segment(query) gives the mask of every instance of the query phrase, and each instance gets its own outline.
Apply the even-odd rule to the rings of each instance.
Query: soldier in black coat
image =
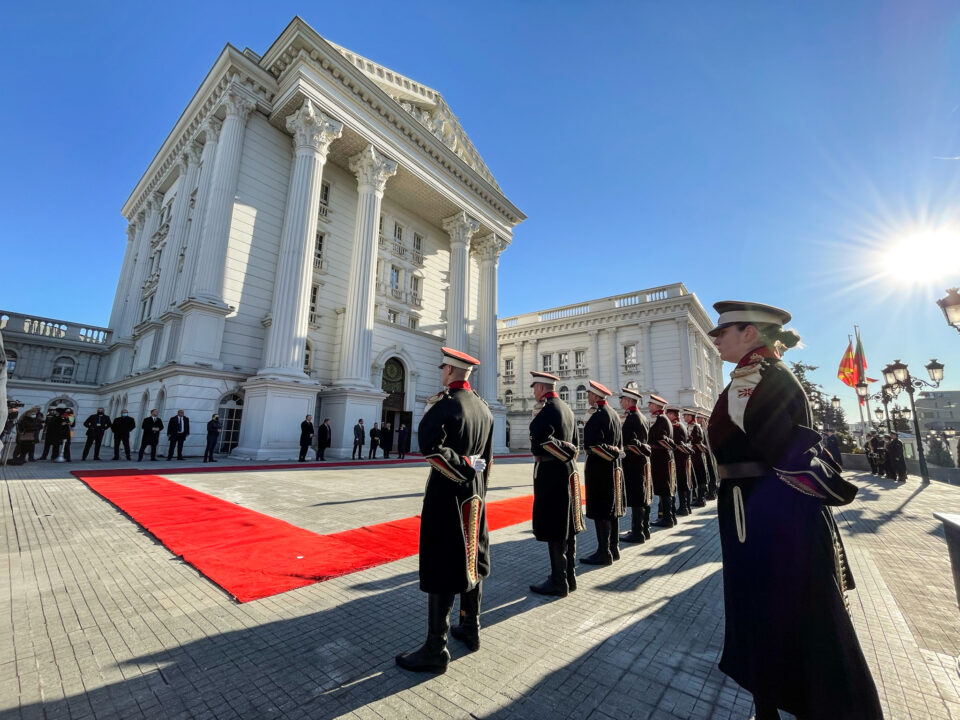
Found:
[[[693,450],[688,438],[686,426],[679,419],[679,408],[675,406],[668,406],[665,410],[666,414],[672,425],[674,446],[674,455],[676,470],[676,498],[677,506],[676,515],[687,516],[691,514],[691,489],[693,481],[693,469],[691,461]]]
[[[636,389],[624,387],[621,391],[620,399],[621,407],[625,414],[622,426],[623,447],[625,454],[623,461],[623,469],[626,503],[631,509],[631,531],[620,539],[626,542],[641,543],[650,538],[649,521],[652,498],[652,478],[650,464],[651,447],[648,443],[649,428],[646,418],[638,411],[638,405],[642,400],[642,396]]]
[[[485,510],[487,480],[492,463],[493,417],[486,403],[470,386],[468,376],[479,361],[465,353],[445,347],[440,368],[444,390],[430,398],[418,429],[421,453],[431,466],[421,511],[419,567],[420,589],[428,594],[428,632],[425,644],[416,651],[398,655],[395,662],[400,666],[411,671],[445,673],[450,657],[446,646],[450,614],[456,594],[460,594],[460,623],[451,634],[473,651],[479,649],[479,620],[482,580],[490,572],[489,541]]]
[[[706,446],[705,436],[702,428],[697,422],[698,410],[691,408],[683,408],[683,418],[687,428],[689,442],[693,450],[691,457],[691,463],[693,468],[692,483],[693,481],[692,504],[697,507],[705,507],[708,489],[709,475],[707,460],[708,450]]]
[[[312,422],[312,415],[308,414],[301,423],[301,431],[299,441],[299,453],[298,462],[305,462],[307,453],[313,443],[314,431],[314,426]]]
[[[581,558],[581,563],[597,565],[609,565],[620,558],[619,549],[619,518],[625,514],[625,506],[621,460],[625,455],[622,449],[622,431],[619,417],[606,401],[613,393],[598,381],[590,380],[587,400],[594,409],[584,427],[584,447],[587,454],[584,471],[586,495],[586,516],[594,521],[598,544],[597,550],[591,555]]]
[[[575,572],[576,556],[576,535],[584,529],[580,480],[577,468],[576,419],[568,404],[561,399],[554,388],[559,378],[549,373],[533,371],[531,385],[536,400],[543,406],[530,423],[531,451],[535,458],[534,475],[534,500],[532,516],[533,532],[537,540],[547,542],[551,568],[551,572],[545,582],[530,586],[531,591],[539,594],[562,597],[577,589]]]
[[[842,454],[838,438],[832,429],[825,430],[825,436],[823,443],[826,450],[831,454],[832,458],[841,468],[843,467]]]
[[[716,500],[719,480],[715,456],[709,442],[709,435],[707,431],[707,422],[710,416],[710,412],[702,412],[698,414],[697,423],[701,428],[706,450],[705,458],[708,471],[708,482],[707,491],[705,499],[709,501]]]
[[[316,455],[315,460],[325,461],[324,455],[326,448],[330,447],[332,443],[332,430],[329,418],[325,418],[323,422],[318,429],[318,437]]]
[[[147,447],[150,447],[151,457],[151,461],[156,461],[156,455],[160,434],[164,427],[164,423],[159,417],[157,409],[152,409],[149,415],[142,420],[141,427],[142,432],[140,450],[139,448],[138,463],[143,460],[144,452]]]
[[[648,399],[648,409],[653,419],[649,429],[649,443],[651,447],[651,470],[654,494],[658,496],[658,520],[652,523],[654,527],[674,527],[677,523],[673,497],[676,490],[676,470],[674,456],[673,426],[664,413],[664,408],[669,404],[665,399],[652,393]]]
[[[882,716],[877,692],[847,610],[843,593],[854,585],[830,506],[848,504],[858,489],[843,479],[839,468],[822,448],[819,434],[812,429],[812,412],[802,386],[779,357],[780,350],[797,345],[800,336],[781,327],[791,316],[778,308],[752,303],[727,302],[714,305],[720,314],[719,325],[710,332],[723,360],[737,364],[710,417],[709,432],[722,478],[717,508],[722,553],[725,631],[719,669],[754,695],[757,720],[780,718],[779,708],[805,720],[879,720]]]
[[[222,426],[218,414],[213,414],[206,427],[206,442],[203,460],[204,463],[218,461],[213,457],[222,430]]]
[[[895,478],[899,482],[905,482],[907,477],[907,471],[903,444],[896,433],[890,433],[888,436],[888,442],[886,448],[888,466],[891,470]]]
[[[870,432],[868,436],[867,450],[868,456],[871,466],[871,472],[875,475],[882,477],[885,473],[886,459],[885,442],[879,433]]]
[[[376,421],[373,425],[369,432],[370,446],[368,457],[370,459],[376,459],[377,451],[380,445],[381,434],[382,432]]]
[[[130,446],[129,443],[130,434],[136,427],[136,421],[129,415],[128,411],[125,407],[121,412],[121,416],[113,420],[111,427],[114,438],[114,451],[113,460],[119,460],[121,443],[125,449],[126,460],[131,460]]]
[[[89,416],[83,423],[84,427],[87,428],[86,436],[87,436],[82,455],[82,460],[86,460],[91,447],[93,445],[94,453],[94,460],[100,460],[99,455],[100,449],[105,432],[111,427],[110,417],[105,414],[104,409],[100,406],[95,414]]]

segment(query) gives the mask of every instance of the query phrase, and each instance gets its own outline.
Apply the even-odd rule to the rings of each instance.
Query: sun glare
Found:
[[[957,230],[936,229],[914,232],[897,241],[883,253],[880,259],[883,274],[888,278],[900,284],[910,285],[927,283],[943,278],[956,277],[960,272],[960,234]]]

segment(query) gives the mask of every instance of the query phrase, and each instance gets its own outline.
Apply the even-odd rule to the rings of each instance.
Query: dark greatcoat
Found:
[[[654,493],[659,496],[672,496],[676,489],[676,478],[673,451],[673,429],[669,420],[664,414],[657,414],[649,429],[649,443],[651,447],[651,469]]]
[[[875,687],[845,605],[844,590],[853,587],[853,579],[845,562],[842,543],[828,504],[849,504],[857,489],[840,477],[839,470],[822,451],[804,390],[785,364],[768,352],[760,359],[756,350],[742,370],[758,384],[736,390],[738,396],[746,399],[742,429],[730,418],[729,385],[722,392],[710,419],[708,433],[721,473],[718,514],[723,564],[725,615],[724,649],[718,667],[751,693],[806,720],[875,720],[882,717]],[[755,463],[756,474],[746,478],[732,463]]]
[[[158,444],[161,431],[164,429],[164,424],[161,418],[148,415],[142,420],[141,427],[143,431],[142,441],[147,444]]]
[[[905,479],[907,474],[906,462],[904,452],[904,446],[902,442],[898,437],[887,444],[886,450],[889,464],[892,471],[897,479]]]
[[[472,389],[448,389],[430,398],[418,429],[420,451],[431,465],[422,505],[419,545],[419,584],[422,591],[429,593],[456,594],[470,591],[490,572],[489,541],[485,510],[485,496],[488,478],[492,467],[493,417],[486,402]],[[481,455],[488,462],[486,471],[478,474],[468,460],[470,455]]]
[[[568,404],[558,397],[549,397],[544,400],[543,407],[532,420],[529,427],[532,452],[536,460],[533,479],[534,497],[532,516],[533,533],[537,540],[549,542],[564,542],[584,529],[579,473],[577,469],[576,432],[576,419]],[[568,448],[569,459],[558,457],[545,448],[552,448],[561,443],[569,443],[572,447]]]
[[[312,445],[314,433],[314,426],[312,422],[305,420],[301,422],[301,431],[299,441],[300,447],[309,447]]]
[[[636,409],[628,410],[622,424],[623,447],[626,454],[622,461],[627,504],[632,508],[647,508],[651,505],[652,481],[649,460],[651,449],[648,443],[649,428],[646,419]]]
[[[331,428],[324,423],[321,423],[318,430],[318,440],[317,447],[325,449],[331,446]]]
[[[677,491],[689,490],[692,486],[693,480],[693,471],[691,460],[692,450],[685,425],[679,421],[672,424],[673,438],[676,447],[674,454],[676,465],[676,475]]]
[[[586,517],[593,519],[605,519],[624,516],[625,510],[622,470],[619,454],[622,446],[622,433],[620,419],[608,403],[602,402],[590,416],[584,427],[584,444],[587,454],[584,470],[586,497]]]
[[[709,452],[705,443],[705,436],[702,427],[695,423],[689,426],[689,440],[694,452],[691,458],[694,474],[695,483],[704,493],[708,485],[709,479],[708,456]]]
[[[114,436],[118,438],[123,437],[129,437],[129,435],[136,427],[136,423],[133,417],[127,416],[121,416],[112,421],[111,428]]]
[[[833,459],[838,465],[843,466],[842,459],[842,455],[838,437],[834,434],[825,438],[823,443],[825,448],[831,455]]]

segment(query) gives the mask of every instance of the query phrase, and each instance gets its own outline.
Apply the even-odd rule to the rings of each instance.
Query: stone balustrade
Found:
[[[31,336],[40,336],[53,339],[98,345],[108,345],[112,336],[112,331],[108,328],[86,325],[59,320],[5,311],[0,311],[0,329],[7,335],[12,336],[18,334]]]

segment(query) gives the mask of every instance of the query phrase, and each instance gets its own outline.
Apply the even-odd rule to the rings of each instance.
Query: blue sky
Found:
[[[120,207],[226,42],[263,52],[297,13],[326,37],[441,91],[507,194],[527,215],[500,265],[500,316],[681,281],[707,305],[728,298],[762,300],[791,310],[806,347],[786,356],[821,366],[814,379],[845,398],[848,414],[856,415],[854,396],[834,376],[854,323],[861,325],[871,371],[899,357],[918,371],[934,355],[947,365],[945,387],[960,388],[960,336],[946,325],[934,300],[960,281],[960,252],[951,226],[960,225],[960,159],[960,134],[960,5],[949,0],[600,2],[364,3],[275,2],[49,3],[7,8],[0,29],[5,55],[20,71],[7,73],[0,125],[0,236],[7,272],[0,308],[95,324],[107,324],[127,227]],[[924,247],[931,230],[948,239],[938,253]],[[909,250],[887,254],[907,237]]]

